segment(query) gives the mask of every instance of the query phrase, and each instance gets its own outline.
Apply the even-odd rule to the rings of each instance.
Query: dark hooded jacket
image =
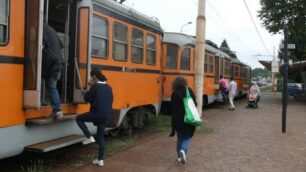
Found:
[[[195,131],[195,126],[187,124],[184,122],[185,110],[183,100],[186,96],[186,90],[185,86],[174,91],[173,92],[171,96],[171,102],[172,120],[171,118],[172,127],[180,134],[184,136],[192,137]],[[190,95],[192,98],[195,104],[196,106],[197,104],[194,93],[193,92],[190,88],[188,88]]]
[[[44,49],[43,47],[42,70],[42,75],[45,79],[46,78],[53,72],[58,72],[60,71],[56,71],[54,68],[55,65],[63,64],[65,62],[64,61],[61,50],[63,47],[63,45],[59,37],[54,29],[48,25],[44,23],[43,26],[43,41]],[[57,68],[60,69],[62,68]]]

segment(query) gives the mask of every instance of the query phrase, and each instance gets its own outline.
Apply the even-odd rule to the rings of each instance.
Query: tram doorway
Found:
[[[78,22],[81,22],[77,19],[78,13],[78,8],[80,8],[80,2],[75,0],[32,0],[27,2],[27,14],[25,50],[24,89],[24,108],[34,108],[39,109],[45,106],[50,106],[50,97],[46,88],[45,81],[41,76],[42,72],[42,50],[43,46],[42,43],[43,23],[46,23],[56,31],[60,39],[63,44],[62,55],[64,59],[64,63],[61,77],[57,84],[57,88],[61,98],[61,104],[69,104],[79,102],[77,103],[83,102],[81,90],[86,89],[86,84],[82,87],[82,83],[87,83],[88,77],[88,68],[90,67],[87,55],[83,61],[82,66],[86,66],[81,71],[83,75],[80,75],[80,61],[77,50],[79,45],[78,40]],[[82,34],[89,35],[85,33]]]

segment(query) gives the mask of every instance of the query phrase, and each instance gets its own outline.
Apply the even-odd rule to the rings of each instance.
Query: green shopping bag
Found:
[[[184,122],[188,124],[196,126],[200,126],[202,125],[202,121],[195,105],[193,100],[190,96],[188,88],[186,86],[186,97],[184,98],[183,99],[185,110]]]

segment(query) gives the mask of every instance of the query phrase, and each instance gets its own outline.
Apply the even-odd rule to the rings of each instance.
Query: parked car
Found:
[[[304,87],[303,89],[303,84],[299,83],[288,83],[287,85],[287,89],[288,95],[290,95],[294,97],[296,99],[300,99],[298,98],[303,97],[303,93]]]

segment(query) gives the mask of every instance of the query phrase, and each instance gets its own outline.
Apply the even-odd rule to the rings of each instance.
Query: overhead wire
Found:
[[[258,29],[252,16],[248,6],[245,0],[243,0],[244,3],[249,15],[254,26],[261,41],[266,50],[269,54],[271,54],[268,49],[265,43],[264,42],[262,37]]]
[[[222,29],[230,36],[240,42],[247,47],[248,47],[249,54],[258,54],[258,51],[257,51],[252,48],[247,44],[236,34],[235,33],[232,28],[228,25],[225,19],[223,19],[223,18],[217,11],[213,6],[212,4],[207,1],[210,6],[220,19],[222,20],[222,24],[219,23],[217,19],[216,21],[211,15],[208,15],[208,18],[211,18],[213,22],[217,24]],[[193,4],[197,6],[198,4],[193,0]],[[249,51],[250,50],[252,51]]]
[[[229,29],[236,39],[246,46],[251,50],[256,53],[259,52],[255,50],[242,40],[233,30],[226,21],[218,12],[211,3],[207,0],[208,5],[211,7],[211,8],[223,22],[224,25]]]

